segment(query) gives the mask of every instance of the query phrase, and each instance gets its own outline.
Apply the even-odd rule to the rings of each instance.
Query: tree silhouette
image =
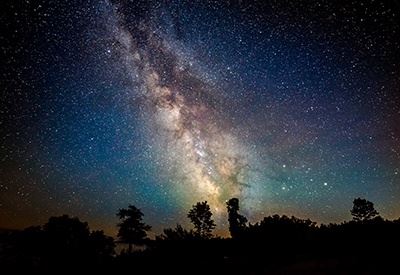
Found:
[[[128,209],[121,209],[117,212],[117,216],[122,220],[118,225],[119,229],[118,233],[119,241],[123,243],[127,243],[129,245],[128,252],[131,253],[132,251],[132,245],[135,244],[140,245],[144,244],[147,238],[147,233],[152,227],[142,222],[143,212],[142,214],[141,210],[132,205],[128,205]]]
[[[379,214],[374,208],[374,204],[371,202],[365,199],[360,198],[356,198],[353,202],[353,207],[350,211],[354,221],[361,221],[359,222],[370,220],[379,215]]]
[[[211,232],[215,227],[216,226],[214,222],[211,217],[212,217],[212,213],[209,206],[206,201],[202,202],[199,202],[195,205],[193,205],[192,209],[189,211],[188,216],[195,228],[195,233],[200,237],[206,239],[211,238],[212,234]]]
[[[114,241],[112,237],[106,236],[102,230],[95,230],[97,231],[92,231],[89,237],[89,242],[91,253],[94,257],[97,262],[101,262],[108,258],[109,257],[115,254],[115,245]]]
[[[64,255],[61,257],[79,257],[79,255],[86,254],[88,249],[88,243],[90,232],[89,225],[85,222],[81,222],[78,218],[74,217],[70,217],[67,215],[56,217],[50,217],[47,223],[43,226],[43,230],[47,238],[47,244],[52,257],[59,255]]]
[[[48,221],[43,227],[43,232],[40,245],[43,252],[38,258],[42,259],[43,263],[49,264],[52,269],[61,266],[67,269],[73,269],[77,267],[87,267],[93,264],[101,265],[111,258],[114,253],[114,243],[113,238],[104,235],[103,231],[95,231],[91,232],[87,223],[81,221],[75,217],[70,217],[67,215],[56,217],[50,217]]]
[[[15,231],[14,240],[9,249],[13,249],[18,263],[18,267],[34,274],[41,274],[39,270],[54,270],[54,273],[62,273],[80,268],[89,268],[94,269],[103,267],[112,260],[112,257],[115,253],[114,249],[115,245],[112,237],[106,236],[103,231],[90,231],[88,224],[79,220],[78,218],[65,215],[57,217],[50,217],[47,223],[42,226],[29,227],[21,231]],[[2,244],[1,235],[0,238],[0,250],[5,248]],[[2,262],[2,251],[0,251],[0,262]]]
[[[239,237],[240,233],[246,226],[247,218],[243,216],[238,213],[239,209],[239,199],[235,198],[231,198],[227,203],[228,218],[229,226],[229,230],[232,238],[236,238]]]

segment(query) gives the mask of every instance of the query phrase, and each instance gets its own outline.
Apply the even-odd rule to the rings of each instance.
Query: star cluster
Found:
[[[133,203],[145,213],[145,220],[157,230],[178,222],[185,224],[187,210],[198,201],[208,200],[222,235],[226,229],[225,201],[232,197],[239,197],[244,214],[252,221],[276,213],[310,218],[319,222],[336,222],[348,219],[352,198],[361,196],[370,199],[385,218],[397,218],[400,214],[400,133],[399,6],[394,2],[372,1],[368,4],[350,0],[341,4],[325,1],[306,3],[294,1],[26,1],[1,3],[1,23],[8,30],[0,35],[3,65],[1,72],[0,226],[15,228],[42,223],[50,216],[68,213],[89,221],[90,225],[114,234],[117,209]]]

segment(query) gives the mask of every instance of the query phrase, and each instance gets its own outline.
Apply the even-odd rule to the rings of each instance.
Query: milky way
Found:
[[[230,112],[229,107],[217,93],[221,92],[210,84],[197,73],[192,62],[188,62],[186,56],[177,52],[171,44],[177,44],[172,41],[168,41],[165,35],[156,31],[148,26],[141,25],[133,33],[122,27],[121,19],[118,19],[119,25],[115,25],[113,29],[121,57],[124,61],[127,72],[132,78],[132,94],[146,107],[144,111],[151,114],[145,114],[147,121],[143,122],[152,125],[153,145],[157,151],[160,163],[158,168],[164,172],[163,177],[173,179],[173,188],[183,194],[185,200],[192,202],[208,200],[218,219],[225,212],[226,202],[229,198],[236,197],[243,199],[245,204],[254,209],[254,203],[259,199],[255,195],[254,176],[256,172],[256,163],[251,162],[250,152],[233,132],[231,123],[228,118]]]

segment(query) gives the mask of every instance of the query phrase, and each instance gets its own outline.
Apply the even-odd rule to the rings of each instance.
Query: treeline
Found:
[[[119,219],[117,240],[105,235],[103,231],[91,231],[86,223],[66,215],[50,218],[48,222],[42,226],[27,228],[21,231],[7,231],[0,234],[0,258],[1,270],[14,273],[21,272],[54,274],[67,272],[112,273],[122,272],[132,274],[306,274],[383,274],[390,271],[399,272],[397,249],[400,245],[400,219],[391,221],[383,219],[375,209],[373,203],[361,198],[354,199],[351,211],[354,220],[339,224],[319,225],[308,219],[275,215],[266,217],[254,224],[249,223],[246,217],[240,214],[239,201],[236,197],[227,201],[227,208],[230,238],[214,237],[213,232],[216,225],[212,217],[212,213],[206,201],[196,203],[189,211],[187,216],[193,225],[193,229],[186,229],[178,223],[175,228],[166,229],[154,239],[148,239],[148,233],[152,228],[143,221],[143,212],[133,205],[118,210],[117,215]],[[127,246],[116,254],[116,248],[120,244]]]

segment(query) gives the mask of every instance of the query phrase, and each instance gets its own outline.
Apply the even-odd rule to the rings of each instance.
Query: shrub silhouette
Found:
[[[195,233],[191,230],[189,231],[185,229],[179,224],[178,225],[177,223],[176,228],[170,228],[164,229],[162,234],[158,236],[157,235],[157,240],[167,240],[171,241],[190,240],[195,239],[196,237]]]

